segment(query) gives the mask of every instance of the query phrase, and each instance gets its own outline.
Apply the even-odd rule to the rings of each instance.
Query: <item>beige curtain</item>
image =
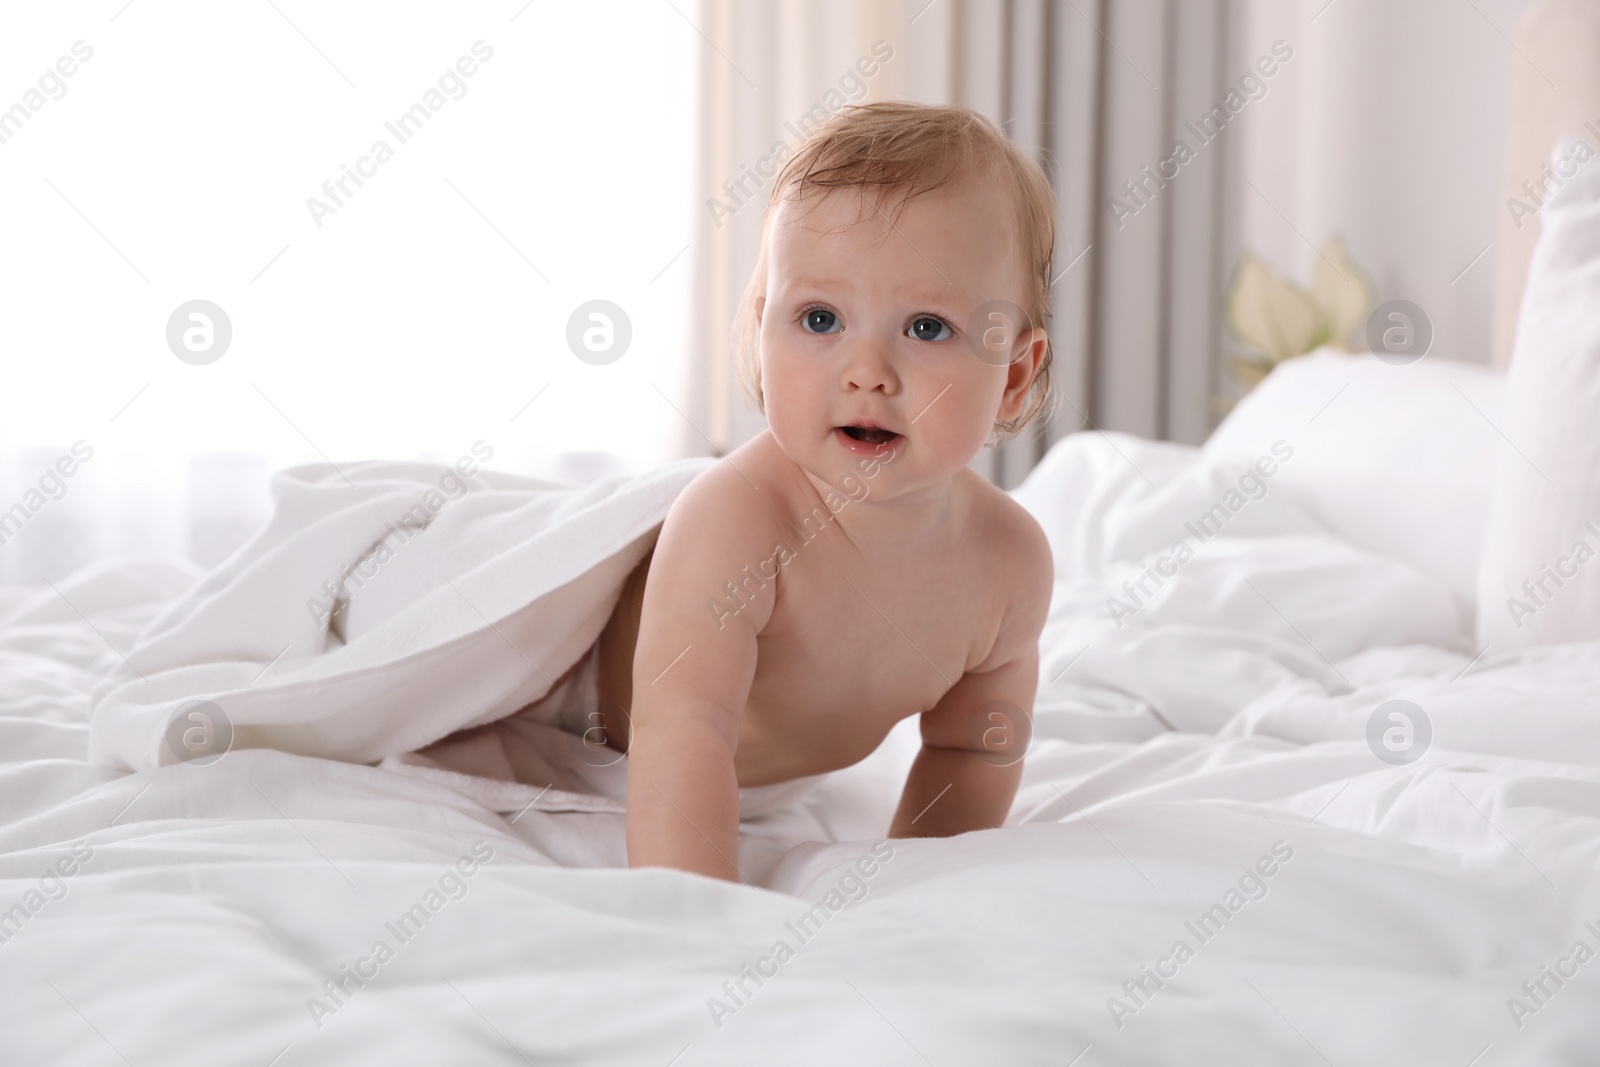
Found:
[[[703,0],[693,17],[703,38],[695,240],[694,389],[685,451],[723,453],[758,432],[765,423],[739,399],[731,362],[731,320],[754,259],[768,190],[762,165],[780,142],[792,152],[807,131],[806,119],[847,104],[898,98],[971,107],[991,117],[1040,161],[1056,190],[1059,208],[1051,325],[1057,406],[1036,434],[979,456],[973,466],[1005,488],[1019,483],[1051,442],[1088,426],[1188,442],[1201,442],[1214,423],[1220,308],[1230,205],[1222,194],[1229,161],[1226,135],[1203,147],[1167,182],[1144,177],[1171,154],[1176,138],[1199,144],[1184,127],[1221,103],[1229,54],[1226,0],[822,0]],[[856,61],[893,50],[869,78],[859,75]],[[1130,201],[1124,182],[1143,183],[1144,196]],[[1138,210],[1118,214],[1113,197]]]

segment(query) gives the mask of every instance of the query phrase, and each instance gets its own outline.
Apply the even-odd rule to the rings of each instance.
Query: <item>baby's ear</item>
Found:
[[[1034,327],[1018,338],[1016,343],[1019,354],[1007,367],[1007,379],[997,415],[997,421],[1008,422],[1020,416],[1026,405],[1029,393],[1048,348],[1048,335],[1042,327]]]

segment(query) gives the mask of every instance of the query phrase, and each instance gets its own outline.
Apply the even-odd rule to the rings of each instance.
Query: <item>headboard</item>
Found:
[[[1501,213],[1493,364],[1504,369],[1510,362],[1518,314],[1532,252],[1541,228],[1536,210],[1545,195],[1533,196],[1523,185],[1530,182],[1536,192],[1557,137],[1564,135],[1579,137],[1600,154],[1600,0],[1542,0],[1526,13],[1516,33],[1519,55],[1513,58],[1512,113],[1505,184],[1505,205]],[[1600,158],[1587,165],[1600,167]]]

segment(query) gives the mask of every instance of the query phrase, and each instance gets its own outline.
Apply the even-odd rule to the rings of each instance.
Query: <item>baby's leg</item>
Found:
[[[631,573],[626,581],[617,605],[598,641],[598,691],[601,719],[607,745],[625,752],[628,748],[629,732],[628,710],[631,706],[633,682],[633,657],[638,635],[645,586],[653,551],[653,547]]]

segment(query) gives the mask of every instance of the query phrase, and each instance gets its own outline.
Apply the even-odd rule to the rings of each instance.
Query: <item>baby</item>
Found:
[[[1028,513],[967,466],[987,443],[1014,435],[1042,409],[1048,394],[1049,343],[1045,328],[1055,225],[1052,195],[1045,175],[980,114],[957,108],[887,103],[848,108],[815,133],[779,173],[771,193],[757,261],[740,312],[740,369],[770,426],[695,479],[673,503],[651,555],[633,573],[597,647],[600,705],[617,709],[603,726],[608,744],[628,752],[626,837],[630,866],[663,866],[736,880],[741,789],[816,775],[855,764],[874,750],[898,721],[919,714],[922,741],[888,833],[893,837],[942,836],[1001,825],[1015,796],[1038,677],[1038,639],[1051,597],[1052,559],[1046,537]]]

